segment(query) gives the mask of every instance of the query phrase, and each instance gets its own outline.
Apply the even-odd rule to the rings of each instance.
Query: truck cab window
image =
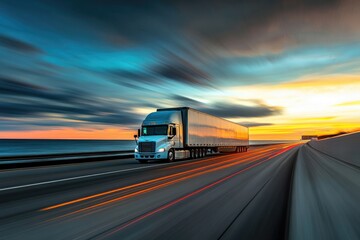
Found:
[[[168,125],[157,125],[153,126],[146,126],[142,127],[142,134],[143,136],[160,135],[168,135]]]
[[[176,127],[175,126],[171,126],[170,129],[170,135],[175,136],[176,134]]]

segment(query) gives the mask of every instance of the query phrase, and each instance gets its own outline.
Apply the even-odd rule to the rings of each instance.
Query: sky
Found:
[[[0,0],[0,138],[111,139],[131,139],[146,115],[158,108],[188,106],[250,127],[251,139],[277,140],[282,139],[295,140],[306,134],[329,134],[341,131],[360,130],[360,1],[339,0],[223,1],[176,1],[42,0],[23,1],[15,0]]]

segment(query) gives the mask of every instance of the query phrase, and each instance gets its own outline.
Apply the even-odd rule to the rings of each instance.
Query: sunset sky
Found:
[[[157,108],[187,106],[249,126],[252,139],[298,139],[305,134],[326,134],[360,129],[360,1],[345,0],[281,1],[154,1],[97,1],[93,0],[41,1],[0,0],[0,138],[32,138],[131,139],[145,116]]]

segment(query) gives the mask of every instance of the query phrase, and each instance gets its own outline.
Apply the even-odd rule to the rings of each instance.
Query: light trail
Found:
[[[180,168],[184,166],[190,166],[200,164],[205,162],[212,161],[217,159],[217,157],[211,157],[213,158],[203,160],[199,160],[188,163],[182,164],[180,165],[170,166],[165,169],[169,169]],[[274,150],[279,148],[275,146],[269,146],[261,149],[257,149],[253,151],[269,151]],[[240,153],[242,157],[247,157],[247,155],[252,155],[257,153],[255,152],[242,152]],[[227,155],[223,155],[219,157],[223,157]],[[286,145],[285,147],[287,147]]]
[[[153,166],[146,166],[134,168],[118,170],[100,173],[86,175],[73,177],[61,179],[54,180],[41,182],[37,183],[28,184],[10,187],[2,188],[1,187],[0,191],[5,191],[17,189],[32,187],[37,186],[45,185],[62,182],[77,180],[87,178],[109,175],[117,173],[128,172],[145,169],[154,168],[161,166],[168,165],[172,163],[164,163],[164,164]]]
[[[202,167],[193,169],[178,173],[154,179],[139,183],[127,186],[96,194],[81,198],[66,202],[47,207],[40,210],[41,211],[46,211],[58,208],[69,205],[88,200],[96,198],[126,190],[156,182],[176,177],[198,171],[208,168],[223,164],[227,162],[233,161],[236,159],[232,158],[223,162],[217,162],[211,165],[209,165]],[[213,160],[211,161],[217,160],[228,157],[226,156],[220,156],[218,157],[212,158],[204,161],[206,161]],[[246,156],[249,157],[259,154],[258,152],[253,152],[250,156]],[[263,150],[259,152],[261,153],[266,151],[265,150],[261,149]],[[188,165],[192,165],[194,163],[187,163]],[[244,161],[246,160],[245,158]]]
[[[40,211],[46,211],[62,207],[76,203],[81,202],[99,197],[126,190],[156,182],[157,182],[171,178],[177,177],[179,176],[188,174],[193,172],[200,171],[204,169],[212,167],[215,165],[220,165],[224,163],[224,162],[219,162],[211,165],[209,165],[199,168],[197,168],[182,172],[150,180],[144,182],[138,183],[123,187],[100,193],[81,198],[66,202],[55,205],[41,209]],[[235,159],[230,159],[226,161],[225,162],[232,161]]]
[[[293,144],[295,145],[288,146],[274,154],[275,155],[270,156],[269,159],[270,159],[282,154],[283,153],[297,146],[302,145],[302,143],[297,143],[299,144]]]
[[[143,189],[139,191],[135,192],[116,198],[103,202],[89,206],[63,215],[50,220],[51,221],[55,220],[69,216],[89,210],[90,210],[110,204],[116,202],[133,197],[149,192],[168,186],[185,180],[216,171],[234,166],[239,164],[245,162],[252,160],[257,160],[262,157],[265,157],[269,153],[262,150],[261,151],[262,156],[259,156],[260,153],[256,152],[253,157],[247,159],[243,159],[240,161],[233,162],[228,164],[217,167],[200,172],[194,173],[194,174],[166,182],[159,185],[153,186],[149,188]],[[236,157],[230,159],[226,162],[229,162],[237,159],[238,156],[234,156]],[[268,158],[265,161],[271,160]],[[224,162],[220,162],[220,164],[223,164]]]
[[[60,179],[53,180],[35,183],[27,184],[16,186],[8,187],[4,188],[0,188],[0,192],[2,191],[6,191],[25,188],[33,187],[38,186],[45,185],[62,182],[77,180],[87,178],[109,175],[117,173],[125,172],[129,172],[139,170],[151,168],[156,168],[161,166],[172,165],[175,163],[165,163],[160,165],[152,166],[146,166],[134,168],[117,170],[113,171],[106,172],[93,174],[86,175],[73,177]],[[180,164],[170,167],[172,168],[176,168],[188,165],[197,164],[206,161],[215,160],[213,159],[214,158],[202,161],[195,161],[190,163]]]
[[[258,162],[254,164],[229,175],[196,190],[183,196],[172,201],[164,205],[149,212],[139,216],[123,224],[117,228],[108,233],[101,237],[100,238],[102,239],[108,237],[113,234],[126,228],[138,222],[159,212],[167,209],[178,203],[183,201],[208,189],[213,187],[234,177],[242,173],[262,164],[272,159],[272,157]],[[282,152],[276,155],[277,156],[288,151],[297,146],[296,144],[295,146],[291,146],[281,151]]]

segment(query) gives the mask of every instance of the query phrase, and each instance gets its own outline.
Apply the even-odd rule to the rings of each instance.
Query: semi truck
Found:
[[[210,152],[246,152],[249,146],[249,133],[248,128],[239,124],[187,107],[181,107],[177,108],[168,108],[158,109],[146,116],[137,135],[133,135],[137,144],[134,155],[135,159],[144,164],[150,160],[164,160],[171,162],[177,159],[193,158],[194,159],[204,157]]]

